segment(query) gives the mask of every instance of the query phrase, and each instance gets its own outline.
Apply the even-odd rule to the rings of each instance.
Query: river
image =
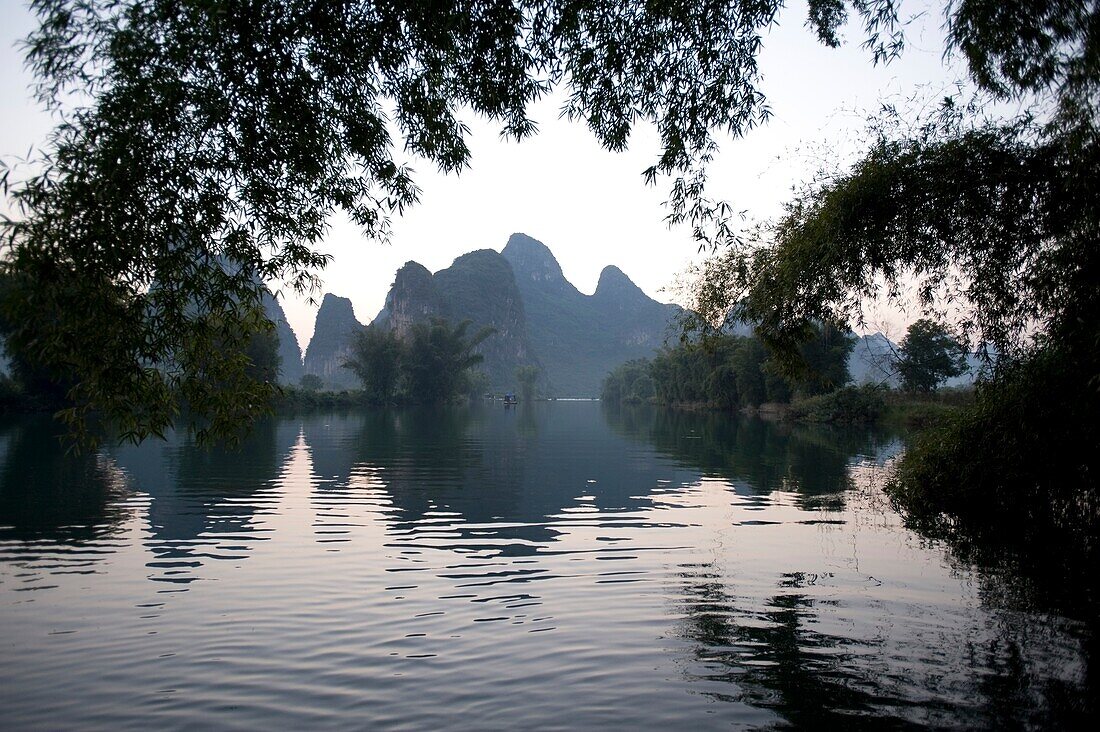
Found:
[[[904,448],[901,436],[880,431],[794,427],[738,417],[608,407],[586,401],[526,405],[317,414],[263,421],[239,451],[204,450],[181,438],[67,456],[44,420],[8,418],[0,427],[0,727],[7,729],[713,729],[785,727],[1013,727],[1073,725],[1096,717],[1093,623],[1004,593],[1015,578],[961,561],[948,547],[907,530],[881,490],[892,459]]]

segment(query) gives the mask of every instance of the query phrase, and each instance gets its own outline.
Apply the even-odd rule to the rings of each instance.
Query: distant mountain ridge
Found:
[[[540,365],[529,344],[524,305],[510,264],[494,250],[478,250],[457,257],[451,266],[433,275],[417,262],[408,262],[397,272],[383,309],[371,324],[393,330],[404,339],[415,323],[441,318],[454,325],[469,320],[471,336],[485,326],[496,331],[477,349],[485,359],[478,368],[489,377],[489,387],[497,392],[515,388],[514,370],[521,365]]]
[[[896,360],[900,355],[900,347],[881,332],[858,337],[849,356],[848,367],[852,382],[856,384],[880,384],[893,388],[900,388],[901,382],[896,365]],[[971,353],[966,356],[966,372],[959,376],[946,380],[942,386],[957,387],[973,384],[984,368],[984,362],[979,355]]]
[[[372,323],[406,336],[413,324],[438,317],[453,323],[471,320],[471,333],[488,326],[496,331],[479,349],[485,359],[481,367],[495,391],[516,389],[515,370],[520,365],[537,365],[541,370],[540,391],[558,396],[597,397],[605,374],[625,361],[651,355],[661,346],[682,309],[657,302],[644,293],[618,268],[610,265],[602,271],[595,293],[586,296],[567,280],[550,249],[528,235],[512,234],[502,252],[484,249],[461,255],[447,268],[433,274],[422,265],[410,261],[398,270],[383,307]],[[350,301],[327,293],[317,316],[314,336],[306,351],[304,372],[319,375],[329,388],[350,388],[356,386],[350,372],[342,368],[352,333],[360,324],[355,320]]]
[[[895,388],[899,386],[900,380],[896,371],[895,362],[898,352],[898,346],[880,332],[858,337],[849,356],[848,368],[853,384],[883,384]]]
[[[596,396],[607,373],[625,361],[652,355],[662,344],[682,310],[678,306],[659,303],[646,295],[618,267],[608,266],[602,271],[596,291],[590,296],[584,295],[566,279],[555,257],[546,245],[522,233],[511,235],[501,255],[511,263],[527,312],[532,347],[542,361],[551,388],[555,394],[565,396]]]
[[[278,352],[280,359],[279,382],[283,384],[297,385],[304,372],[302,360],[302,352],[296,336],[290,326],[283,309],[274,295],[266,293],[263,299],[265,314],[275,327],[275,333],[278,340]]]
[[[320,377],[325,387],[331,389],[349,389],[357,387],[358,383],[350,371],[342,367],[348,356],[352,334],[362,326],[355,317],[352,304],[349,299],[326,293],[317,314],[314,333],[307,347],[304,358],[304,372]]]

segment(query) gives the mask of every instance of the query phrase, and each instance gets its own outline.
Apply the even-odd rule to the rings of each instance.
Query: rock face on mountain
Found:
[[[402,337],[406,337],[413,324],[435,317],[444,319],[453,325],[470,319],[469,334],[473,334],[483,327],[492,327],[496,332],[482,343],[478,350],[485,359],[478,368],[488,375],[491,389],[498,391],[515,389],[515,369],[522,365],[539,365],[530,347],[523,302],[510,265],[499,253],[491,250],[479,250],[458,257],[451,266],[432,275],[422,266],[414,262],[407,263],[397,273],[383,309],[374,321],[375,325],[395,330]]]
[[[457,257],[450,267],[433,274],[417,262],[408,262],[397,272],[385,303],[372,325],[395,330],[404,339],[414,324],[441,317],[453,325],[470,319],[470,335],[487,326],[496,330],[478,349],[485,359],[479,368],[488,375],[493,392],[516,390],[515,368],[531,364],[541,369],[539,390],[559,396],[597,396],[606,373],[628,360],[651,356],[671,333],[681,309],[653,301],[616,267],[604,268],[594,295],[586,296],[566,280],[556,259],[545,245],[523,234],[513,234],[502,253],[483,249]],[[305,372],[319,375],[329,388],[354,388],[357,382],[341,365],[346,358],[350,334],[358,326],[349,300],[327,294],[318,313],[316,331],[305,354]]]
[[[396,272],[394,282],[386,298],[384,308],[374,320],[373,323],[396,331],[397,335],[403,339],[407,337],[411,326],[415,323],[425,321],[433,317],[443,317],[439,303],[438,294],[433,283],[433,276],[429,270],[417,262],[409,261]]]
[[[278,341],[278,353],[280,357],[280,363],[279,382],[283,384],[297,385],[303,373],[302,354],[298,341],[286,318],[285,313],[275,296],[268,294],[263,299],[264,310],[269,320],[274,324]]]
[[[511,236],[501,255],[512,265],[526,312],[532,349],[542,362],[552,391],[559,396],[597,396],[606,373],[628,360],[651,356],[664,342],[681,311],[677,306],[658,303],[646,295],[618,268],[609,266],[603,270],[595,294],[586,296],[569,283],[552,253],[543,243],[518,232]]]
[[[326,389],[349,389],[358,387],[358,383],[351,372],[341,366],[348,356],[350,341],[353,333],[363,326],[356,320],[351,300],[326,293],[317,314],[314,333],[305,354],[304,372],[321,377]]]
[[[608,265],[601,273],[596,290],[590,299],[591,306],[603,316],[604,322],[616,331],[623,346],[637,346],[651,351],[661,345],[665,339],[669,322],[681,312],[676,306],[659,303],[650,298],[616,267]]]

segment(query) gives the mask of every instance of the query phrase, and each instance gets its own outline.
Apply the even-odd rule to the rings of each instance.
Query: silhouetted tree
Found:
[[[350,354],[343,366],[352,371],[361,382],[367,399],[376,404],[387,403],[393,399],[400,375],[403,346],[395,332],[371,326],[367,326],[354,333],[350,346]]]
[[[279,346],[278,338],[274,328],[269,326],[252,334],[246,348],[245,354],[249,361],[246,372],[248,377],[263,382],[277,382],[281,363],[281,358],[278,352]]]
[[[781,373],[773,364],[765,347],[756,338],[714,334],[703,340],[663,349],[650,362],[644,359],[631,361],[612,371],[605,379],[601,396],[604,401],[629,403],[651,401],[667,404],[694,403],[729,409],[759,405],[765,401],[788,402],[795,393],[807,395],[835,389],[848,381],[847,362],[853,340],[850,335],[833,329],[818,327],[810,331],[812,336],[803,347],[807,355],[805,366],[794,375]]]
[[[930,319],[919,319],[909,326],[905,338],[900,345],[900,356],[897,366],[905,389],[922,392],[932,392],[945,380],[965,373],[967,367],[965,351],[943,326]]]
[[[466,334],[471,321],[464,321],[453,328],[443,320],[434,318],[429,322],[416,323],[411,327],[404,364],[410,400],[415,402],[432,403],[443,403],[463,394],[466,383],[466,372],[483,361],[483,357],[475,351],[476,347],[495,332],[492,328],[483,328],[471,337]]]

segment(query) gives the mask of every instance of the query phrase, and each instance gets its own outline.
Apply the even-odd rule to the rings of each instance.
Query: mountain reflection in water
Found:
[[[0,694],[6,728],[195,726],[418,727],[461,729],[530,727],[719,728],[796,724],[880,726],[1017,726],[1083,723],[1095,715],[1094,625],[1039,606],[1027,610],[999,605],[991,586],[1013,577],[959,563],[947,549],[905,530],[881,493],[882,466],[902,448],[897,434],[797,428],[723,415],[603,407],[584,402],[440,410],[356,411],[271,420],[260,425],[238,453],[203,449],[182,438],[67,457],[46,422],[21,421],[0,427]]]

